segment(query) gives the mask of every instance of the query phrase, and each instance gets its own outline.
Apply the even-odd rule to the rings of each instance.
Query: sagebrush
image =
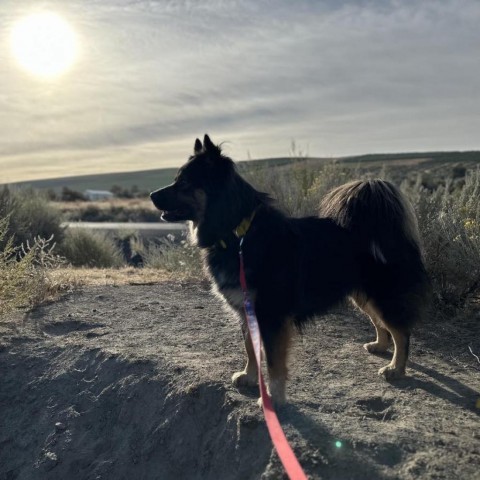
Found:
[[[60,254],[65,258],[67,262],[76,267],[105,268],[117,268],[121,266],[125,263],[122,253],[113,239],[104,233],[94,232],[79,228],[71,228],[66,231],[63,241],[59,247]]]
[[[480,169],[467,171],[463,186],[454,188],[451,180],[433,190],[422,187],[420,177],[415,185],[402,186],[414,205],[418,218],[419,228],[424,245],[426,264],[432,282],[435,305],[447,314],[453,314],[467,307],[473,302],[477,301],[480,288]]]
[[[432,188],[426,188],[422,176],[418,174],[416,182],[403,181],[400,186],[414,206],[417,215],[427,268],[432,282],[434,313],[442,315],[457,315],[479,300],[480,282],[480,169],[466,170],[464,181],[448,179]],[[392,181],[388,171],[384,166],[376,171],[365,171],[360,165],[350,166],[334,162],[325,162],[319,165],[310,165],[306,162],[293,160],[291,164],[274,168],[259,167],[245,172],[245,176],[259,189],[270,194],[286,212],[293,216],[317,215],[321,198],[331,189],[351,180],[376,177]]]
[[[49,274],[52,268],[61,264],[61,260],[54,253],[55,244],[53,242],[53,236],[48,239],[36,237],[20,246],[15,246],[14,237],[9,235],[9,229],[10,217],[0,218],[0,277],[0,316],[20,307],[31,308],[55,296],[63,287],[57,282],[52,280]]]
[[[427,267],[432,282],[435,310],[443,315],[457,315],[479,302],[480,280],[480,169],[462,170],[464,178],[446,179],[432,186],[419,174],[416,181],[404,180],[396,171],[392,178],[386,169],[367,170],[361,166],[332,161],[310,162],[300,154],[293,151],[291,163],[274,167],[253,165],[241,167],[243,175],[257,188],[270,194],[286,212],[293,216],[316,215],[322,197],[331,189],[352,179],[378,177],[396,181],[412,202],[417,214]],[[38,257],[44,255],[44,259],[64,257],[64,262],[76,266],[115,268],[125,264],[121,250],[113,238],[83,230],[64,229],[60,212],[52,206],[44,195],[33,190],[12,190],[4,187],[0,192],[0,259],[1,277],[0,296],[3,309],[34,303],[43,296],[48,282],[49,265],[39,266]],[[141,255],[144,265],[193,277],[203,274],[198,250],[184,238],[169,237],[159,242],[144,244],[136,240],[133,250]]]
[[[27,242],[33,242],[35,237],[46,238],[51,238],[53,235],[53,241],[58,245],[63,239],[64,230],[61,225],[62,220],[57,209],[51,204],[43,193],[32,189],[13,190],[7,187],[3,187],[0,191],[0,218],[9,218],[8,225],[5,226],[6,230],[6,235],[4,240],[12,238],[14,246],[19,247]]]
[[[189,276],[198,278],[203,276],[203,269],[199,249],[192,245],[185,234],[177,238],[173,235],[169,235],[158,243],[151,242],[142,246],[137,244],[136,250],[140,252],[144,260],[144,265],[147,267],[160,269],[186,276]]]

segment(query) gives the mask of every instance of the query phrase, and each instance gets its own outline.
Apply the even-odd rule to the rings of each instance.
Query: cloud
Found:
[[[0,96],[2,139],[0,147],[0,168],[6,169],[6,158],[24,157],[26,174],[35,168],[35,161],[63,151],[67,171],[71,160],[98,153],[113,170],[119,168],[115,155],[122,149],[124,162],[147,167],[154,161],[171,165],[173,155],[184,144],[189,149],[192,138],[209,131],[217,141],[231,140],[230,153],[238,159],[253,156],[285,156],[292,138],[308,146],[312,155],[341,155],[367,152],[479,148],[480,66],[478,59],[480,4],[474,0],[426,1],[242,1],[208,0],[204,2],[183,1],[73,0],[69,2],[49,2],[50,8],[60,10],[74,25],[82,39],[82,55],[74,71],[48,86],[19,72],[11,59],[0,63],[0,73],[4,86]],[[25,4],[7,0],[0,8],[5,28],[25,10]],[[190,150],[176,160],[180,165]],[[85,162],[87,169],[96,167]]]

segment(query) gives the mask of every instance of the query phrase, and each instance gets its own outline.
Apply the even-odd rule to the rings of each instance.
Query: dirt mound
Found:
[[[89,350],[71,348],[66,352],[57,351],[50,365],[43,365],[41,376],[25,375],[21,366],[30,358],[18,356],[7,380],[8,384],[17,383],[22,376],[24,386],[17,397],[5,399],[12,407],[8,430],[16,435],[2,439],[2,465],[9,464],[10,470],[2,472],[6,478],[179,478],[236,478],[224,472],[247,472],[235,450],[245,452],[253,461],[253,465],[247,465],[248,471],[259,472],[268,459],[270,452],[265,430],[258,416],[248,417],[235,409],[235,401],[221,384],[207,383],[177,387],[170,375],[163,376],[158,368],[165,369],[148,361],[129,361],[97,349]],[[256,445],[257,438],[263,438],[263,443]]]
[[[0,323],[0,406],[0,479],[218,479],[283,478],[283,471],[273,450],[256,401],[256,390],[238,391],[229,384],[231,373],[244,365],[239,328],[204,284],[166,283],[153,286],[89,287],[21,318],[10,318]],[[387,359],[366,354],[361,347],[374,333],[366,320],[350,312],[339,311],[321,320],[297,341],[292,356],[291,380],[288,387],[290,404],[279,411],[280,420],[306,472],[313,478],[371,479],[376,478],[480,478],[480,420],[475,405],[480,389],[479,371],[468,347],[479,352],[480,325],[477,318],[464,325],[437,327],[433,336],[425,325],[414,339],[409,378],[395,384],[385,383],[375,372]]]

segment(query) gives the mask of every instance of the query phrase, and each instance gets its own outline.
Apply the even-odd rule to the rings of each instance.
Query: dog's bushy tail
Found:
[[[400,262],[413,255],[423,268],[423,256],[417,220],[413,208],[407,199],[399,189],[391,183],[383,180],[376,179],[363,181],[354,181],[338,187],[326,195],[321,204],[320,212],[321,216],[331,218],[341,226],[351,231],[355,236],[361,248],[369,251],[376,261],[386,264],[392,262]]]

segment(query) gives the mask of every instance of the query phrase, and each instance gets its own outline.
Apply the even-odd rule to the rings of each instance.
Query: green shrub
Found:
[[[113,239],[104,234],[97,232],[92,232],[79,228],[70,228],[65,232],[65,236],[63,241],[59,248],[60,254],[65,257],[66,261],[74,266],[79,266],[101,268],[115,268],[124,265],[122,254]]]
[[[61,193],[60,198],[62,201],[69,202],[86,201],[86,199],[84,195],[80,192],[74,190],[64,186]]]
[[[0,246],[5,244],[6,239],[10,239],[13,234],[13,246],[18,247],[24,245],[28,242],[32,244],[35,238],[51,238],[53,235],[53,241],[59,244],[63,238],[63,230],[59,213],[57,209],[52,206],[44,195],[32,189],[18,190],[12,190],[5,186],[0,192],[0,218],[9,218],[6,234],[2,244],[0,241]]]

